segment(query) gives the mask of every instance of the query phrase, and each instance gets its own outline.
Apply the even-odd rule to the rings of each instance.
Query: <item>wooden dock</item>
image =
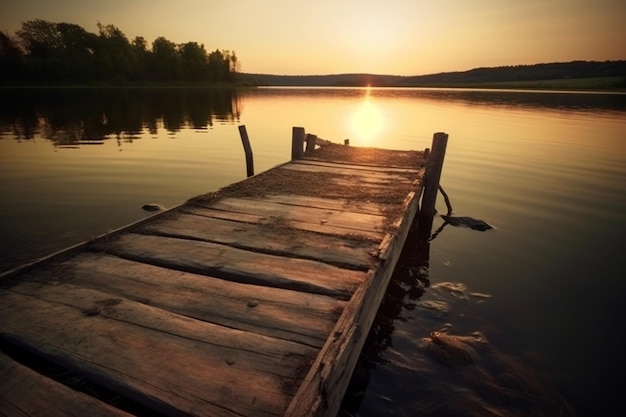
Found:
[[[185,204],[4,275],[0,280],[0,415],[9,416],[293,416],[335,416],[417,209],[424,177],[422,152],[387,151],[331,145],[308,151],[308,155],[213,193],[193,198]]]

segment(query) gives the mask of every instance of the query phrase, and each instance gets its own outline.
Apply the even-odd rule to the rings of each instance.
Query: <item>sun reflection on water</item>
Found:
[[[385,118],[382,111],[373,101],[371,97],[371,89],[367,86],[365,98],[354,112],[350,120],[350,129],[353,135],[355,145],[364,146],[373,146],[379,140],[379,136],[384,128],[385,122]]]

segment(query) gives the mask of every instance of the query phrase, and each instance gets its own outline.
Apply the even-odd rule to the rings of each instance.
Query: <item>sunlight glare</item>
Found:
[[[355,145],[362,146],[372,146],[378,139],[379,134],[382,132],[384,125],[384,117],[380,108],[373,103],[370,97],[370,89],[368,86],[365,98],[353,114],[351,120],[351,130],[354,135]]]

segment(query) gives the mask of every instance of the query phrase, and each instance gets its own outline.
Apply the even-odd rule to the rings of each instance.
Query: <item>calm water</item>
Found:
[[[321,89],[261,89],[242,92],[165,89],[161,90],[4,90],[0,91],[0,236],[1,270],[145,217],[140,205],[153,202],[174,207],[188,198],[245,178],[245,161],[236,125],[245,124],[251,139],[257,173],[289,159],[291,126],[301,126],[323,138],[356,145],[418,150],[429,146],[434,131],[445,131],[450,135],[442,181],[456,214],[485,220],[496,228],[485,233],[447,225],[428,243],[410,242],[376,321],[340,414],[349,416],[522,415],[609,415],[626,409],[621,398],[625,373],[623,323],[626,318],[622,236],[626,233],[626,95],[500,91]],[[443,360],[428,349],[428,333],[439,330],[467,338],[471,360],[459,362]],[[429,281],[420,285],[415,274],[418,262],[430,264]],[[415,260],[418,248],[430,258]],[[433,233],[444,223],[436,217]],[[446,211],[441,197],[438,209]]]

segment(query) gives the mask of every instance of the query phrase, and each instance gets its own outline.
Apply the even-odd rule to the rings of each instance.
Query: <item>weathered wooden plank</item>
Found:
[[[208,275],[240,282],[276,287],[332,296],[347,300],[365,276],[364,272],[344,269],[315,261],[291,258],[252,252],[214,243],[147,235],[128,233],[110,241],[106,250],[118,256],[172,269]]]
[[[299,384],[299,370],[314,357],[315,349],[299,344],[213,325],[107,294],[66,284],[52,285],[24,282],[0,292],[0,334],[3,339],[29,350],[149,407],[169,415],[266,416],[281,415],[291,394],[291,390]]]
[[[347,229],[343,227],[330,225],[326,223],[311,223],[307,221],[301,221],[289,219],[289,224],[293,229],[313,232],[326,235],[334,235],[341,236],[352,235],[357,238],[366,239],[373,241],[379,241],[384,238],[385,234],[383,231],[374,231]],[[272,216],[267,216],[248,213],[243,213],[213,209],[207,207],[193,206],[185,206],[181,211],[190,214],[240,222],[253,223],[266,223],[272,220]]]
[[[368,240],[304,232],[292,228],[288,222],[267,222],[257,225],[188,214],[181,214],[175,217],[160,219],[147,225],[142,228],[142,233],[147,233],[180,238],[188,238],[229,245],[237,248],[278,255],[309,259],[347,268],[366,271],[375,261],[377,244]]]
[[[390,188],[396,186],[398,182],[392,179],[378,178],[363,178],[358,184],[355,184],[354,178],[350,178],[345,176],[338,176],[331,179],[330,181],[329,187],[337,186],[346,187],[353,187],[357,186],[363,191],[372,193],[372,195],[376,192],[380,192]],[[404,184],[410,184],[406,180]]]
[[[385,206],[377,203],[346,199],[344,198],[327,198],[311,196],[275,194],[270,194],[263,197],[261,200],[271,202],[283,204],[307,207],[311,207],[357,213],[379,215],[384,215]]]
[[[333,168],[338,167],[353,170],[357,172],[360,171],[364,171],[384,173],[418,173],[421,167],[417,167],[413,168],[409,167],[401,167],[385,166],[369,164],[354,164],[342,162],[330,162],[311,159],[307,159],[306,157],[293,162],[291,165],[296,164],[323,167],[329,167]]]
[[[272,217],[280,219],[340,227],[354,231],[357,233],[361,231],[370,231],[379,232],[383,231],[386,220],[384,216],[357,213],[311,207],[292,206],[251,199],[241,198],[225,198],[212,203],[208,207],[219,210],[260,215],[266,217]]]
[[[310,346],[321,347],[346,303],[330,297],[295,291],[237,283],[219,279],[209,279],[205,276],[167,269],[102,254],[85,253],[63,262],[53,277],[47,270],[33,272],[20,278],[21,281],[60,282],[97,290],[115,297],[125,298],[211,323],[305,344]]]
[[[38,416],[55,417],[131,417],[126,413],[87,395],[76,391],[42,375],[15,361],[0,351],[0,415],[8,417],[34,417]]]
[[[300,171],[315,173],[329,173],[335,175],[354,177],[358,178],[359,182],[401,183],[412,182],[417,176],[417,171],[412,170],[400,171],[377,171],[362,169],[353,169],[339,165],[323,165],[313,164],[293,163],[281,167],[281,169]]]

